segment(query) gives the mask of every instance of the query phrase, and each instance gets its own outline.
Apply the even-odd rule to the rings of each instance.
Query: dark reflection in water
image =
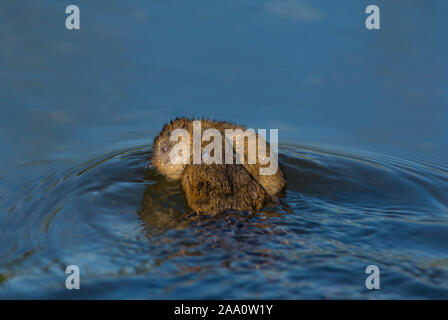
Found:
[[[141,211],[139,211],[139,215],[142,220],[147,225],[148,230],[155,229],[156,232],[179,226],[185,220],[185,208],[186,204],[182,197],[182,191],[179,183],[167,180],[156,181],[157,181],[147,185],[146,184],[141,205]],[[156,179],[161,179],[156,177],[158,174],[152,169],[145,177],[149,181]]]
[[[0,203],[0,233],[2,240],[0,251],[0,297],[115,298],[415,298],[448,298],[448,227],[447,200],[444,196],[448,190],[448,166],[441,162],[434,163],[394,158],[377,154],[335,150],[315,147],[282,145],[280,149],[280,158],[288,178],[288,187],[279,205],[269,204],[261,212],[221,214],[213,217],[193,215],[186,206],[180,186],[175,182],[166,180],[151,168],[144,168],[151,154],[148,146],[107,155],[24,186],[18,193]],[[382,271],[382,290],[370,293],[364,288],[365,269],[368,264],[377,264]],[[76,292],[65,290],[65,266],[75,264],[80,267],[82,290]]]

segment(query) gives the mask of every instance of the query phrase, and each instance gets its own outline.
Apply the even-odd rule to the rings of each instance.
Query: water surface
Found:
[[[208,1],[78,1],[81,11],[81,31],[65,30],[65,4],[55,0],[25,1],[0,1],[0,283],[0,298],[276,298],[280,299],[389,298],[448,298],[448,206],[448,138],[448,60],[444,14],[448,9],[445,1],[376,1],[381,10],[381,31],[367,31],[364,26],[366,1],[236,0],[212,3]],[[179,184],[166,181],[146,165],[151,155],[151,141],[166,121],[179,115],[216,118],[264,129],[278,128],[281,146],[279,152],[289,183],[279,205],[270,205],[257,213],[232,213],[208,218],[188,214]],[[76,263],[81,269],[81,291],[65,290],[65,266]],[[365,268],[374,263],[381,269],[381,290],[365,290]]]

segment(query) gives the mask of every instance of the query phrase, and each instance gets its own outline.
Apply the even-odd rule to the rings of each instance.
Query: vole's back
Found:
[[[254,179],[250,175],[242,165],[208,164],[210,165],[200,164],[201,165],[188,164],[185,169],[181,181],[182,186],[187,198],[188,204],[195,212],[200,213],[213,214],[228,210],[244,211],[245,210],[258,210],[262,208],[266,197],[266,194],[262,186]]]

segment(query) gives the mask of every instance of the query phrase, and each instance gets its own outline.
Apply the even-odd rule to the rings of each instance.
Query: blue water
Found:
[[[445,19],[448,3],[441,1],[375,1],[381,10],[381,30],[368,31],[364,26],[365,7],[372,3],[364,1],[247,0],[211,1],[77,1],[81,11],[81,30],[65,30],[66,4],[59,1],[0,1],[0,8],[0,298],[233,298],[324,299],[347,298],[365,299],[448,298],[448,62]],[[240,123],[252,128],[279,129],[280,158],[289,182],[279,206],[267,206],[260,212],[221,215],[213,218],[188,216],[180,185],[165,180],[145,166],[151,156],[151,141],[166,121],[177,116],[203,116]],[[370,291],[365,288],[365,267],[376,263],[381,271],[381,290]],[[80,266],[81,290],[70,291],[65,288],[65,267],[71,264]]]

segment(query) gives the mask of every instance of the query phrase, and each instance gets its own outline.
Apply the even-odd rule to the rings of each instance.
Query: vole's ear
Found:
[[[193,164],[188,164],[185,168],[181,179],[181,183],[187,199],[188,205],[196,212],[200,214],[214,214],[229,210],[245,211],[246,210],[258,210],[262,207],[266,197],[266,193],[259,183],[253,179],[251,175],[246,171],[242,165],[236,164],[227,165],[221,164],[201,164],[197,165]]]

